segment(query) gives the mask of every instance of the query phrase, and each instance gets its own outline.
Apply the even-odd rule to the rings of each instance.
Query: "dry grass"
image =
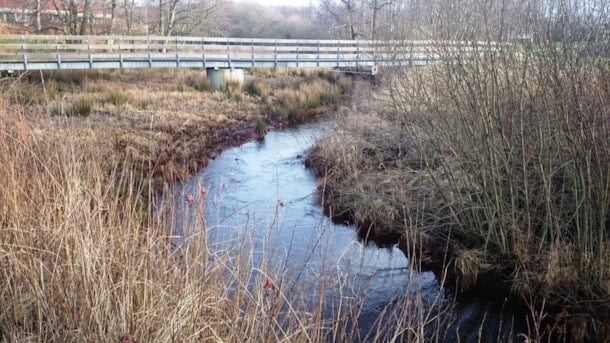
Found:
[[[161,206],[152,214],[153,193],[140,172],[125,160],[126,156],[100,136],[98,127],[85,127],[80,118],[37,117],[26,114],[23,108],[12,106],[0,110],[0,229],[0,298],[3,305],[0,309],[0,340],[6,341],[199,342],[217,341],[298,342],[353,341],[360,335],[352,324],[362,309],[362,302],[353,298],[348,279],[327,275],[303,279],[296,285],[290,284],[290,272],[272,256],[263,256],[262,261],[254,263],[252,246],[244,239],[237,239],[234,250],[212,251],[207,244],[205,228],[202,217],[204,191],[195,196],[190,206],[183,193],[178,199],[163,198],[163,204],[175,202],[198,214],[182,229],[184,244],[176,248],[170,229],[164,225],[170,222],[171,211]],[[409,314],[389,312],[385,316],[401,321],[398,327],[386,327],[384,322],[377,323],[381,331],[371,333],[372,337],[382,334],[414,341],[422,340],[425,325],[437,321],[422,304],[421,295],[415,293]],[[328,289],[346,289],[345,295],[340,293],[336,311],[330,318],[322,316]],[[316,296],[311,303],[303,301],[305,292],[310,296],[313,288]]]
[[[291,87],[284,87],[275,94],[276,102],[274,100],[273,111],[280,120],[285,120],[291,124],[295,124],[303,122],[316,115],[320,108],[335,107],[343,95],[351,93],[351,84],[344,78],[341,85],[334,84],[324,79],[311,78],[305,82],[297,84],[293,83]]]
[[[120,335],[129,334],[141,341],[198,341],[217,340],[240,341],[246,337],[264,337],[266,329],[275,318],[268,315],[268,307],[281,300],[269,296],[262,287],[248,287],[247,277],[262,279],[264,275],[248,275],[245,270],[237,269],[227,274],[229,256],[220,256],[212,265],[198,234],[189,238],[191,245],[183,251],[171,249],[167,232],[150,220],[139,195],[142,187],[133,171],[118,168],[117,156],[71,134],[49,138],[37,135],[19,113],[2,112],[0,122],[2,128],[0,177],[4,186],[0,192],[2,219],[0,245],[2,256],[2,309],[0,313],[0,336],[7,341],[117,341]],[[297,318],[294,311],[283,332],[272,329],[267,340],[303,339],[312,335],[309,317]],[[247,317],[261,319],[241,326]],[[237,284],[230,296],[229,284]]]
[[[550,332],[577,340],[604,337],[610,325],[607,302],[599,300],[609,298],[610,252],[607,226],[610,210],[610,148],[608,141],[610,130],[610,76],[606,68],[573,54],[565,53],[569,46],[551,46],[535,45],[524,51],[482,52],[479,60],[459,59],[441,66],[405,70],[389,81],[387,92],[371,104],[360,104],[358,114],[347,116],[334,135],[322,142],[313,158],[321,174],[327,174],[323,182],[324,199],[332,209],[379,233],[394,232],[409,240],[414,227],[424,235],[424,245],[410,253],[432,263],[443,266],[457,278],[457,289],[468,290],[483,279],[510,285],[508,290],[534,308],[562,314],[554,318],[562,323],[537,321],[539,337]]]
[[[88,117],[86,121],[77,120],[72,122],[73,135],[83,135],[82,139],[103,141],[126,155],[125,162],[137,168],[139,174],[158,176],[158,180],[169,180],[183,177],[204,165],[209,158],[215,156],[222,146],[233,145],[257,137],[256,129],[281,124],[299,122],[316,116],[323,112],[322,106],[334,106],[341,97],[338,88],[312,76],[296,76],[287,72],[272,74],[269,79],[258,81],[261,94],[257,96],[249,96],[242,91],[240,85],[233,85],[225,92],[208,92],[208,83],[199,70],[170,70],[101,71],[36,73],[26,74],[17,81],[6,79],[0,84],[5,100],[10,104],[22,107],[30,115],[45,117],[49,114],[57,115],[57,122],[63,117]],[[298,93],[301,87],[304,91],[304,103],[288,103],[284,96],[285,92]],[[329,100],[319,101],[326,96]],[[289,112],[292,116],[282,115]]]
[[[260,78],[255,78],[247,83],[244,88],[247,93],[254,96],[258,96],[264,104],[268,104],[270,102],[271,90],[268,83],[264,79]]]
[[[200,215],[190,224],[184,246],[177,248],[165,223],[170,221],[170,211],[159,207],[153,215],[151,206],[156,195],[149,178],[159,171],[167,182],[180,169],[187,169],[200,153],[213,153],[227,133],[223,128],[236,127],[260,114],[259,102],[233,101],[222,92],[202,93],[194,89],[178,92],[169,81],[181,76],[149,72],[144,76],[130,73],[112,74],[121,80],[121,92],[116,91],[118,81],[102,77],[80,77],[72,84],[65,75],[60,82],[54,77],[45,77],[46,93],[42,90],[39,101],[17,101],[12,96],[0,97],[0,197],[0,300],[0,341],[134,341],[143,342],[192,341],[266,341],[352,341],[360,335],[353,324],[363,304],[350,293],[339,294],[338,309],[330,318],[322,316],[328,290],[339,286],[349,288],[349,280],[323,275],[292,285],[282,263],[269,256],[259,263],[253,263],[254,252],[245,239],[235,242],[236,250],[210,252],[205,237],[204,223]],[[414,308],[423,312],[419,316],[405,317],[400,313],[388,312],[387,317],[401,317],[401,327],[388,327],[379,322],[380,331],[371,335],[385,334],[417,340],[423,337],[424,325],[438,319],[428,319],[419,294],[414,294]],[[49,115],[58,104],[70,104],[87,98],[93,108],[89,116]],[[3,84],[24,93],[42,86],[31,79]],[[303,291],[311,296],[311,289],[318,289],[312,303],[304,302]],[[202,198],[197,196],[193,206],[202,214]],[[264,286],[269,275],[278,288]],[[178,202],[190,209],[182,194]]]

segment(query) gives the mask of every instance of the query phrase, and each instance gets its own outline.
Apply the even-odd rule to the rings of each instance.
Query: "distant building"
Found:
[[[46,33],[56,33],[63,32],[65,19],[69,16],[69,2],[66,0],[40,0],[40,22],[37,24],[37,19],[36,0],[0,0],[0,22],[15,26],[25,32],[34,33],[38,31]],[[111,18],[110,13],[102,6],[97,2],[92,2],[91,6],[90,25],[85,29],[89,33],[101,33]],[[84,7],[82,2],[78,1],[76,5],[77,18],[82,18],[84,14]]]

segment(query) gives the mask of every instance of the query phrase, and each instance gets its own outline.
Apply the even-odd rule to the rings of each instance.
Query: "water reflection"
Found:
[[[362,245],[353,227],[331,223],[315,200],[316,179],[313,173],[304,167],[301,159],[321,133],[324,122],[269,133],[263,142],[251,142],[224,152],[209,164],[207,168],[186,182],[174,184],[170,191],[172,202],[169,208],[176,245],[182,245],[185,237],[205,231],[205,237],[213,255],[234,249],[251,249],[252,269],[263,265],[277,282],[289,285],[288,292],[307,281],[315,280],[304,293],[300,287],[298,296],[305,302],[315,302],[322,287],[325,293],[324,314],[331,319],[347,299],[358,306],[352,310],[358,319],[356,340],[370,341],[374,340],[401,339],[400,328],[404,328],[404,337],[420,336],[420,332],[410,332],[411,327],[422,327],[425,322],[426,336],[433,337],[443,320],[452,320],[448,324],[452,331],[462,331],[457,335],[471,342],[473,337],[468,331],[477,330],[471,321],[480,321],[479,314],[483,311],[493,311],[491,317],[497,318],[498,309],[472,302],[458,310],[458,321],[454,314],[440,317],[435,316],[445,310],[445,295],[432,273],[410,273],[409,262],[397,248],[381,249]],[[493,326],[488,336],[493,342],[499,337],[497,329],[504,330],[502,323]],[[439,337],[440,341],[455,341],[455,334]],[[189,195],[193,197],[193,205],[185,200]]]

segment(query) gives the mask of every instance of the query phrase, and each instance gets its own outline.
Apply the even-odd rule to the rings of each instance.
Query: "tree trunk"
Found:
[[[89,23],[90,18],[91,14],[91,0],[85,0],[84,4],[83,15],[80,27],[80,35],[84,35],[86,33],[86,29]]]
[[[371,30],[370,39],[374,40],[377,39],[377,35],[376,30],[378,11],[379,11],[378,4],[378,0],[374,0],[373,3],[373,10],[372,17]]]
[[[42,31],[41,14],[42,8],[41,4],[41,0],[36,0],[35,7],[35,19],[36,29],[36,33],[40,34]]]
[[[75,0],[70,0],[68,15],[69,15],[69,34],[75,35],[78,34],[78,11],[77,4]]]
[[[167,23],[167,28],[166,35],[169,36],[171,35],[176,21],[176,13],[179,2],[179,0],[170,0],[169,14],[168,12],[169,17]]]
[[[115,15],[116,15],[117,0],[112,0],[111,5],[111,16],[109,29],[108,31],[111,36],[114,32],[114,28],[116,19]]]
[[[64,34],[71,35],[78,35],[78,10],[76,0],[70,0],[67,3],[63,1],[59,0],[52,0],[53,4],[61,23]]]
[[[132,33],[133,15],[133,11],[135,6],[134,4],[134,0],[124,0],[125,21],[127,31],[127,35],[131,35]]]
[[[163,0],[159,0],[159,21],[158,34],[161,36],[163,36],[165,32],[165,28],[164,11],[164,4]]]
[[[380,0],[373,0],[372,7],[372,14],[370,38],[374,40],[378,38],[377,25],[378,21],[378,17],[381,11],[384,7],[388,6],[392,7],[394,3],[394,0],[383,0],[380,4]]]
[[[358,38],[358,33],[357,33],[353,24],[350,24],[350,34],[351,40],[356,40],[357,36]]]

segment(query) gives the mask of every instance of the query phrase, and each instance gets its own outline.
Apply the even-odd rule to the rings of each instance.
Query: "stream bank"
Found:
[[[492,298],[507,298],[522,307],[531,328],[527,336],[535,340],[597,341],[609,331],[607,284],[607,245],[608,153],[606,135],[607,104],[598,102],[595,94],[607,94],[607,78],[601,78],[598,84],[587,84],[588,93],[573,96],[591,106],[580,117],[574,117],[548,98],[556,89],[539,90],[548,86],[548,79],[532,80],[503,65],[505,75],[526,77],[527,81],[504,78],[499,86],[486,78],[496,71],[492,60],[484,69],[467,70],[470,80],[444,66],[402,70],[389,82],[390,87],[377,89],[370,98],[339,115],[333,133],[319,142],[305,161],[320,177],[318,192],[320,201],[329,215],[342,222],[355,223],[361,235],[386,245],[397,244],[406,255],[432,271],[460,296],[487,293]],[[481,78],[494,84],[487,89],[512,89],[506,96],[469,89],[464,83],[478,84]],[[536,95],[523,104],[522,93],[510,87],[527,82],[536,84]],[[582,208],[577,200],[585,189],[591,196]],[[573,127],[585,127],[589,135],[580,135]],[[552,84],[563,90],[564,85]]]
[[[266,131],[309,121],[336,108],[351,92],[351,79],[345,78],[336,81],[332,72],[326,71],[289,69],[253,70],[247,77],[243,88],[232,84],[224,91],[212,91],[208,81],[200,70],[168,69],[151,70],[69,71],[41,73],[27,73],[16,79],[2,79],[0,85],[7,105],[25,109],[30,117],[38,117],[41,123],[37,130],[42,135],[62,137],[67,131],[78,140],[95,144],[107,155],[115,157],[142,177],[152,179],[152,189],[158,190],[163,183],[185,178],[205,166],[209,160],[227,148],[261,137]]]

